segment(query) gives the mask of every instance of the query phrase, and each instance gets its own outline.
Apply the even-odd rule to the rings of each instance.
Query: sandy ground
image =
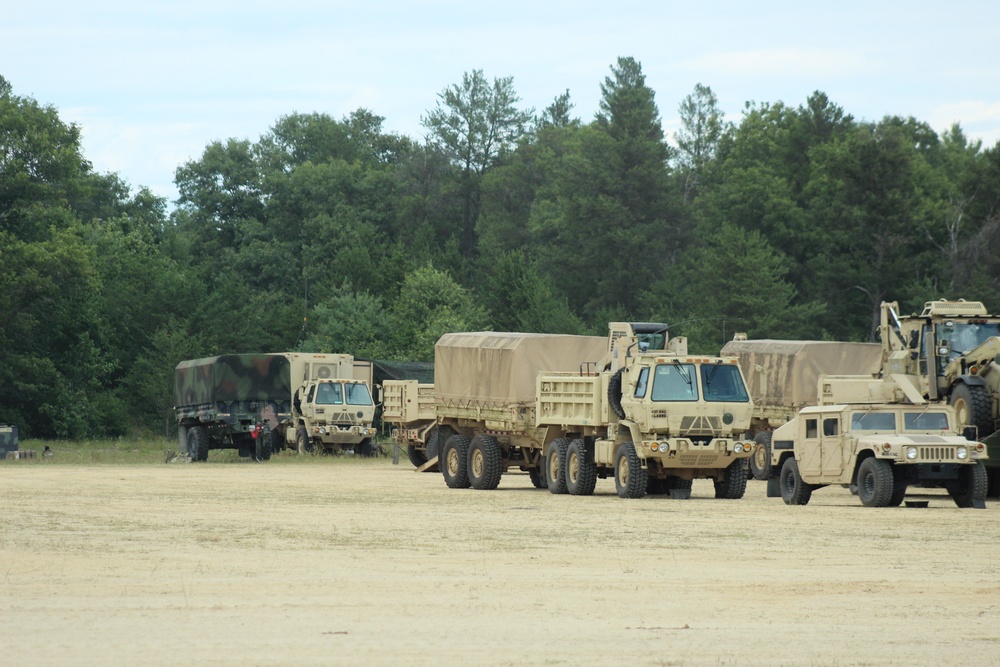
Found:
[[[532,489],[526,474],[506,474],[498,491],[447,490],[439,474],[417,474],[404,462],[317,459],[311,464],[208,464],[106,466],[0,465],[0,663],[7,665],[389,665],[430,664],[463,665],[990,665],[1000,660],[1000,502],[983,511],[957,509],[945,495],[928,495],[929,508],[866,509],[843,488],[818,490],[809,506],[792,508],[765,496],[764,483],[751,482],[743,501],[713,500],[711,483],[699,480],[688,502],[659,497],[625,501],[614,495],[613,480],[600,480],[595,497],[558,496]]]

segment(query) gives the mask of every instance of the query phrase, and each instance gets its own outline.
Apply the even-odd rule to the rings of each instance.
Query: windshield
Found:
[[[852,430],[894,431],[896,427],[896,422],[895,413],[891,412],[856,412],[852,414]]]
[[[949,359],[971,351],[992,337],[1000,336],[1000,323],[975,323],[950,320],[935,326],[935,336],[939,346],[947,346],[950,350]]]
[[[372,405],[373,401],[367,385],[362,383],[347,383],[344,386],[347,397],[347,403],[350,405]]]
[[[680,401],[698,401],[698,391],[695,379],[695,369],[693,364],[658,364],[655,370],[652,387],[651,400],[655,402]]]
[[[700,367],[705,401],[717,402],[749,402],[749,397],[737,365],[731,364],[705,364]]]
[[[915,430],[919,431],[936,430],[945,431],[949,429],[948,414],[940,412],[906,412],[904,415],[904,428],[907,430]]]
[[[327,405],[332,404],[343,404],[342,386],[338,383],[322,383],[317,386],[315,403]]]

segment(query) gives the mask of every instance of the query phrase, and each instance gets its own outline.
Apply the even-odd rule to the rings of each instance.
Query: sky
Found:
[[[589,122],[598,110],[600,86],[619,56],[638,60],[656,100],[668,138],[679,128],[678,106],[698,83],[712,88],[728,121],[739,122],[747,101],[800,106],[817,89],[858,120],[876,121],[888,115],[911,116],[942,132],[958,122],[967,136],[990,148],[1000,140],[1000,4],[999,0],[790,2],[731,0],[613,2],[520,0],[493,3],[461,1],[213,0],[33,0],[0,0],[0,71],[16,94],[56,108],[62,121],[81,127],[84,155],[99,173],[115,172],[135,189],[143,185],[172,204],[176,198],[175,169],[200,157],[208,144],[233,138],[257,141],[282,117],[294,113],[325,113],[339,120],[362,107],[384,118],[383,129],[422,140],[426,134],[420,119],[436,106],[439,94],[473,70],[482,70],[488,80],[511,76],[522,107],[541,111],[568,88],[576,117]]]

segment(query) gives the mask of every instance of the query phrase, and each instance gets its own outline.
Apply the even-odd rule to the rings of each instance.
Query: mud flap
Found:
[[[780,483],[780,479],[776,477],[771,477],[767,482],[766,496],[769,498],[781,497]]]
[[[971,507],[977,509],[986,509],[985,499],[973,499],[971,502]]]
[[[691,495],[691,488],[680,488],[682,489],[670,488],[669,492],[671,499],[676,500],[686,500],[690,499]]]

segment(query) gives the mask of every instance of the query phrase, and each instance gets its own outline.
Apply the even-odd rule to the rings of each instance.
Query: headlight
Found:
[[[744,450],[744,444],[741,442],[737,442],[734,448],[734,449],[736,453],[742,453]]]
[[[964,460],[968,458],[968,449],[964,446],[959,446],[956,451],[956,457],[961,460]]]
[[[908,447],[906,450],[906,458],[910,460],[914,460],[918,458],[918,449],[915,447]]]
[[[326,433],[326,428],[324,427],[320,427],[319,430],[319,432],[321,435],[325,435]]]

